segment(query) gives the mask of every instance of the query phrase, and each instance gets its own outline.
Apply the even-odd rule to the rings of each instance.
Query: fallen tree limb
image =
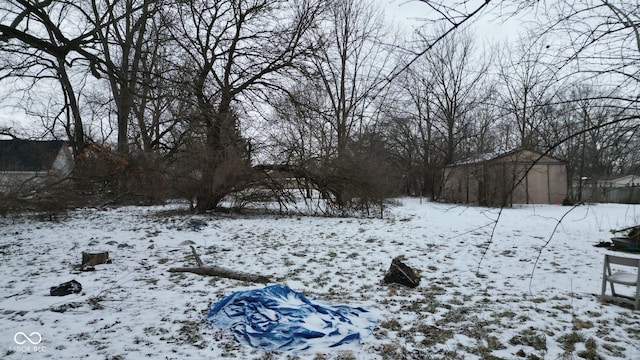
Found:
[[[205,276],[215,276],[250,282],[267,283],[271,280],[269,276],[257,275],[240,272],[217,267],[212,267],[204,266],[203,262],[193,246],[191,246],[192,253],[198,266],[193,268],[189,267],[171,268],[167,271],[175,273],[187,272]]]
[[[199,255],[198,255],[194,246],[190,246],[193,255],[198,266],[199,267],[204,267],[204,264]]]
[[[636,229],[640,230],[640,225],[635,225],[633,226],[632,226],[618,230],[613,229],[609,231],[614,234],[622,232],[636,230]]]
[[[172,272],[187,272],[205,276],[215,276],[227,278],[244,281],[262,283],[267,283],[270,281],[270,277],[239,272],[217,267],[196,267],[194,268],[184,267],[182,268],[171,268],[167,271]]]

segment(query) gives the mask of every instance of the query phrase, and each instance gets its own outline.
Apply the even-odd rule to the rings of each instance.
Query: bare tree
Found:
[[[7,43],[3,50],[12,67],[11,75],[24,79],[30,77],[36,81],[49,77],[59,82],[64,105],[55,118],[67,117],[63,124],[77,154],[87,142],[80,103],[81,97],[78,90],[86,86],[89,73],[98,78],[106,77],[111,89],[111,98],[116,104],[118,150],[126,154],[129,137],[128,130],[134,104],[141,96],[144,77],[142,63],[148,59],[151,46],[146,31],[151,20],[162,6],[161,0],[87,0],[79,1],[57,0],[40,1],[12,0],[2,4],[3,20],[0,24],[0,38]]]
[[[319,50],[319,54],[313,61],[314,74],[320,84],[319,88],[327,96],[327,106],[323,109],[325,121],[329,124],[335,133],[335,149],[337,157],[345,156],[348,142],[354,133],[358,131],[364,117],[370,112],[375,96],[380,92],[384,79],[381,74],[389,60],[389,54],[381,48],[385,29],[384,30],[381,10],[361,0],[328,1],[326,18],[318,30],[317,41],[324,45]]]
[[[539,146],[541,135],[539,131],[545,121],[546,110],[555,97],[554,89],[559,89],[555,86],[558,81],[555,68],[548,64],[553,61],[549,53],[549,47],[542,39],[531,36],[521,36],[515,44],[507,48],[503,53],[499,69],[499,77],[502,85],[500,93],[503,97],[499,100],[504,120],[513,124],[516,130],[516,139],[510,139],[509,135],[505,136],[504,143],[506,148],[524,147],[535,148]]]
[[[545,148],[555,147],[554,154],[567,162],[568,178],[573,180],[577,184],[572,195],[574,200],[584,200],[590,196],[582,196],[582,188],[588,184],[593,187],[601,177],[620,174],[626,172],[627,160],[637,156],[633,142],[633,137],[636,132],[633,120],[619,121],[617,119],[633,117],[633,112],[628,110],[622,110],[619,101],[610,98],[608,93],[585,81],[581,84],[577,84],[561,92],[554,104],[553,121],[547,122],[541,132],[545,137]]]
[[[179,3],[174,12],[176,19],[171,30],[176,43],[180,45],[176,65],[183,70],[183,76],[197,112],[191,119],[201,125],[202,133],[201,182],[197,202],[198,211],[214,210],[226,195],[243,187],[249,179],[249,168],[247,143],[241,138],[239,131],[240,114],[233,103],[245,99],[252,101],[259,99],[267,92],[277,88],[284,72],[293,68],[297,61],[311,52],[314,46],[306,36],[314,24],[320,7],[312,1],[278,1],[256,0],[214,2],[194,0]]]
[[[104,66],[94,70],[105,77],[110,91],[105,102],[112,101],[114,105],[117,148],[121,154],[129,154],[131,144],[137,144],[146,154],[158,149],[164,137],[169,135],[182,117],[171,116],[171,108],[176,106],[181,88],[170,78],[179,76],[171,61],[171,54],[176,45],[172,43],[171,34],[166,29],[170,27],[171,11],[166,9],[168,3],[163,0],[123,0],[117,1],[91,0],[91,18],[97,24],[102,24],[96,34],[100,56],[104,62]]]
[[[394,151],[399,163],[403,164],[406,189],[410,195],[431,196],[437,191],[434,186],[436,182],[437,170],[442,165],[442,155],[438,149],[443,142],[436,130],[436,118],[433,100],[434,95],[433,86],[425,61],[421,59],[405,72],[395,83],[401,95],[387,113],[387,120],[383,128],[390,146]]]
[[[175,48],[171,43],[170,36],[165,30],[162,19],[157,15],[149,21],[147,33],[148,37],[145,41],[145,47],[142,52],[140,68],[141,79],[137,87],[133,110],[135,121],[132,132],[135,143],[146,153],[170,152],[176,147],[172,143],[184,135],[185,124],[186,120],[184,114],[186,104],[181,99],[188,96],[184,88],[176,86],[172,78],[178,78],[177,69],[173,69],[169,53]]]
[[[95,27],[88,23],[83,15],[83,10],[77,2],[60,0],[39,1],[9,0],[0,5],[0,40],[4,43],[1,50],[8,64],[5,65],[9,72],[2,78],[17,77],[30,80],[31,84],[26,88],[27,92],[37,83],[47,78],[56,80],[61,88],[63,106],[55,117],[67,116],[63,124],[76,151],[84,147],[85,137],[77,90],[72,79],[71,66],[81,63],[88,65],[98,60],[88,48],[92,40]],[[69,26],[72,21],[77,26]]]
[[[273,114],[270,118],[270,124],[271,132],[268,140],[270,149],[268,161],[277,164],[286,165],[291,168],[303,169],[307,172],[315,171],[322,160],[329,158],[332,153],[332,132],[325,120],[321,111],[322,105],[326,100],[324,94],[318,88],[318,83],[308,81],[297,85],[272,102]],[[307,176],[297,179],[306,199],[312,199],[312,179]]]
[[[430,79],[433,91],[432,104],[436,112],[437,125],[436,129],[444,140],[444,148],[441,149],[444,165],[452,163],[460,152],[459,143],[465,137],[469,125],[471,112],[489,93],[486,89],[480,90],[482,80],[486,77],[488,70],[488,61],[478,57],[474,47],[474,40],[469,33],[461,32],[455,32],[450,37],[436,45],[425,57],[428,66]]]
[[[422,126],[427,122],[421,121],[423,113],[417,116],[399,110],[405,103],[408,109],[410,104],[399,100],[395,103],[400,106],[389,109],[386,113],[385,121],[380,124],[380,129],[383,134],[386,143],[401,175],[400,189],[404,194],[412,196],[423,196],[432,192],[428,185],[432,183],[431,166],[427,163],[431,158],[425,155],[430,154],[431,140],[430,126]]]
[[[414,51],[408,61],[396,65],[388,77],[391,81],[396,78],[410,67],[440,42],[451,35],[457,29],[467,23],[481,16],[486,9],[489,8],[490,1],[485,1],[479,2],[472,0],[463,0],[452,3],[446,0],[416,0],[425,4],[425,10],[423,14],[416,14],[415,18],[422,20],[425,24],[422,28],[429,29],[440,29],[435,36],[421,48]]]
[[[444,167],[456,161],[470,156],[473,151],[469,139],[477,139],[476,133],[487,129],[476,128],[477,122],[475,111],[491,94],[491,88],[484,87],[483,81],[487,75],[489,62],[483,59],[477,60],[473,39],[468,32],[459,30],[435,45],[421,58],[413,62],[401,79],[400,86],[407,99],[400,103],[402,108],[398,112],[396,125],[399,125],[403,133],[410,134],[413,139],[404,139],[409,144],[416,144],[420,158],[419,171],[422,185],[421,194],[425,193],[435,198],[438,196]],[[436,38],[440,32],[436,31],[435,35],[421,34],[419,45],[426,44]]]
[[[319,55],[313,59],[313,69],[311,81],[317,81],[316,90],[324,95],[317,98],[323,101],[315,110],[329,132],[323,135],[325,152],[321,166],[325,175],[334,180],[328,182],[338,208],[349,206],[356,195],[348,182],[350,178],[355,182],[354,166],[359,165],[349,157],[359,150],[354,149],[356,137],[363,134],[367,124],[367,119],[371,119],[377,107],[376,98],[381,94],[385,81],[383,74],[390,61],[390,55],[383,42],[388,35],[383,20],[381,9],[360,0],[337,1],[328,1],[326,15],[316,34],[317,41],[323,45],[319,50]]]
[[[341,212],[364,206],[378,198],[382,190],[383,177],[371,175],[372,167],[366,163],[378,152],[382,158],[384,151],[375,135],[375,118],[381,106],[386,83],[384,73],[389,64],[391,56],[384,42],[388,35],[383,19],[381,9],[361,0],[333,0],[325,3],[325,11],[318,27],[314,29],[314,41],[320,45],[307,70],[305,79],[299,82],[278,105],[275,116],[290,131],[275,137],[281,147],[281,155],[275,162],[295,169],[305,182],[313,182],[328,204]],[[364,147],[372,152],[368,158],[362,156]],[[378,167],[384,168],[384,161],[379,158]]]
[[[92,20],[98,25],[96,33],[100,46],[100,55],[105,64],[103,71],[106,75],[111,92],[111,99],[115,102],[117,122],[117,150],[122,154],[128,153],[129,133],[129,124],[136,100],[142,95],[143,81],[145,77],[143,63],[148,55],[148,48],[154,45],[148,41],[147,33],[149,25],[156,13],[163,5],[163,1],[153,0],[127,0],[117,1],[91,0]]]
[[[636,75],[640,59],[640,35],[637,3],[620,0],[588,0],[584,1],[566,0],[551,2],[535,2],[520,0],[503,0],[495,4],[489,1],[479,2],[468,0],[452,3],[440,0],[419,0],[426,5],[423,18],[426,26],[438,23],[446,25],[441,32],[442,36],[425,45],[417,57],[425,55],[437,42],[450,34],[463,23],[482,16],[487,17],[488,10],[493,10],[494,16],[507,18],[522,14],[532,13],[534,21],[529,22],[530,27],[528,48],[522,47],[534,56],[529,60],[525,57],[520,56],[524,63],[537,62],[538,54],[554,54],[553,59],[548,59],[543,63],[553,75],[570,82],[569,78],[574,75],[579,75],[578,81],[582,81],[586,74],[588,78],[603,78],[598,83],[610,92],[610,97],[617,98],[628,107],[639,99],[635,85],[638,80]],[[518,61],[508,61],[514,65],[518,65]],[[519,51],[520,55],[528,52]]]

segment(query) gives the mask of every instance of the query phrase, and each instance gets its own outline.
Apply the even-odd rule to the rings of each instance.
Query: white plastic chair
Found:
[[[601,299],[604,301],[616,301],[628,304],[633,306],[635,311],[640,309],[640,258],[636,258],[624,257],[615,255],[605,254],[603,270],[602,287]],[[616,293],[614,284],[627,285],[625,286],[635,287],[635,297],[630,297]],[[635,268],[635,273],[619,270],[623,266]],[[607,282],[610,286],[612,295],[607,295]],[[614,266],[615,272],[612,272],[612,263]]]

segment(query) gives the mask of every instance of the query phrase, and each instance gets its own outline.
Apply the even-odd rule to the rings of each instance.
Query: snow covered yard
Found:
[[[57,222],[41,221],[33,217],[0,218],[0,250],[3,286],[0,291],[0,359],[207,359],[230,358],[255,359],[541,359],[575,358],[598,359],[640,359],[640,312],[599,301],[603,256],[608,250],[592,246],[611,237],[609,230],[640,223],[640,206],[605,204],[572,208],[557,206],[523,206],[502,210],[422,202],[418,199],[400,199],[383,219],[261,215],[222,215],[196,216],[179,211],[175,205],[163,207],[128,207],[106,210],[85,209],[72,212]],[[170,267],[196,266],[189,246],[194,245],[205,264],[272,277],[272,284],[284,284],[318,301],[365,307],[380,321],[372,334],[364,338],[360,347],[331,348],[320,352],[290,354],[257,350],[237,343],[229,333],[202,322],[212,303],[233,292],[258,288],[265,285],[185,273],[168,273]],[[422,281],[416,289],[382,285],[381,280],[393,257],[405,255],[405,263],[421,271]],[[80,263],[82,251],[108,250],[113,263],[96,266],[96,271],[78,272],[73,267]],[[49,287],[74,279],[84,286],[80,294],[61,297],[49,296]],[[16,344],[18,333],[40,333],[40,342]]]

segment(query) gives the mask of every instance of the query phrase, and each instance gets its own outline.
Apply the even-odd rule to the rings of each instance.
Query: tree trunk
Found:
[[[205,144],[201,184],[196,207],[196,211],[200,213],[216,209],[224,197],[232,192],[235,188],[240,188],[245,181],[249,165],[246,161],[247,155],[237,128],[236,119],[231,108],[232,94],[226,94],[222,99],[216,112],[207,106],[203,111],[207,128],[207,138]]]
[[[70,80],[66,71],[64,58],[57,58],[59,79],[67,100],[71,112],[72,118],[67,120],[67,131],[69,135],[74,154],[79,154],[85,146],[85,139],[83,125],[78,102]],[[70,129],[71,127],[70,120],[73,120],[72,132]]]

